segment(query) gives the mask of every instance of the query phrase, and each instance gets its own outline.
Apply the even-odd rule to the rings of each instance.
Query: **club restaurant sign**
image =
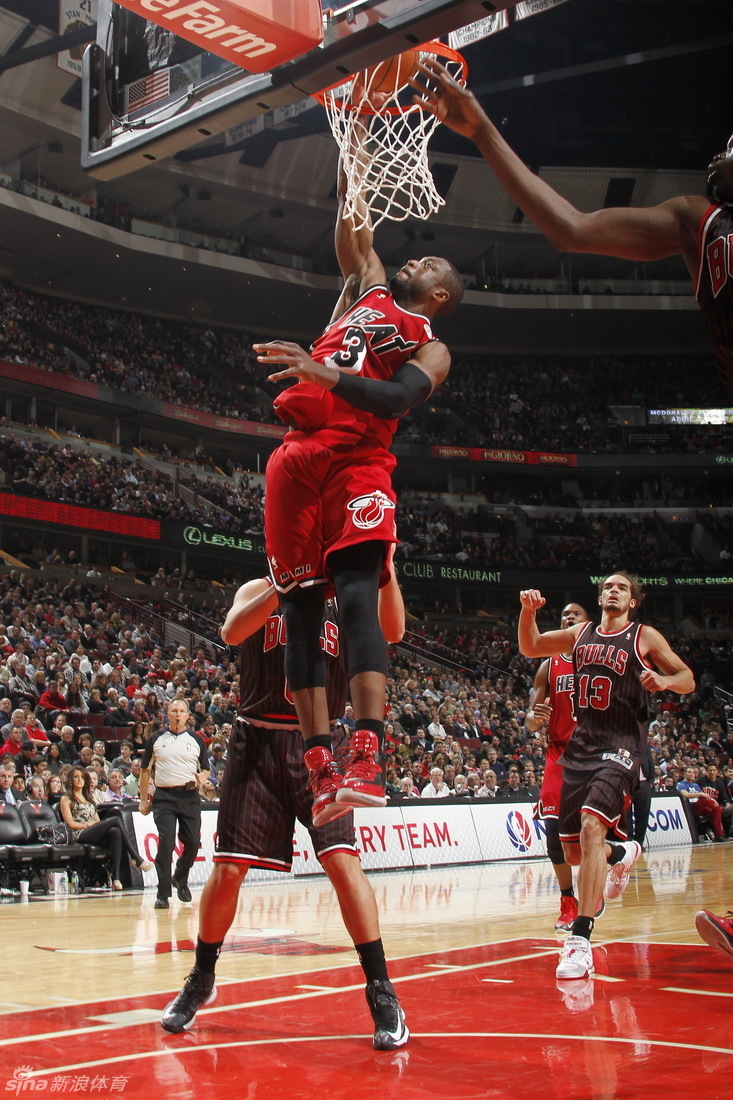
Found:
[[[400,580],[431,584],[448,582],[462,584],[513,587],[524,587],[527,582],[526,572],[515,570],[493,570],[456,564],[416,559],[398,560],[394,564]],[[197,525],[187,525],[183,530],[183,541],[191,548],[209,551],[232,551],[264,558],[265,552],[262,537],[252,538],[211,531]],[[683,589],[733,586],[733,575],[687,576],[658,575],[638,578],[645,589]],[[566,574],[566,581],[571,586],[590,584],[595,588],[605,575]],[[551,585],[558,580],[558,573],[532,574],[534,581],[541,585]]]

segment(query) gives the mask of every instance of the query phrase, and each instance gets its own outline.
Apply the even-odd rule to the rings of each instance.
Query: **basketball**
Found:
[[[367,94],[380,93],[388,95],[393,94],[405,85],[418,71],[418,64],[421,54],[416,50],[410,50],[368,68],[358,75],[355,80],[355,84],[364,88]]]

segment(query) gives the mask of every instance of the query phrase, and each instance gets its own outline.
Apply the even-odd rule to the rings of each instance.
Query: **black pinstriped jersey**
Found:
[[[241,700],[238,714],[249,721],[272,728],[299,728],[297,715],[286,679],[284,667],[284,652],[286,633],[284,617],[276,610],[268,618],[263,628],[256,632],[243,642],[241,647],[240,668]],[[324,615],[320,641],[326,661],[326,689],[329,715],[333,722],[343,715],[348,696],[348,682],[343,640],[339,628],[335,608],[331,607]]]
[[[577,725],[567,745],[561,763],[577,769],[598,767],[600,761],[612,763],[629,771],[638,772],[641,753],[647,741],[647,692],[640,680],[640,672],[647,667],[639,651],[641,623],[629,623],[620,631],[605,634],[594,623],[587,623],[578,635],[573,652],[574,680],[573,706]]]
[[[703,216],[700,222],[698,252],[698,271],[695,292],[697,300],[710,331],[714,352],[719,368],[727,379],[733,379],[733,210],[718,206],[711,206]]]

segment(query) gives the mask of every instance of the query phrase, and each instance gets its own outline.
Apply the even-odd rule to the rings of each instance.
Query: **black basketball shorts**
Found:
[[[213,862],[236,862],[255,867],[287,872],[292,869],[293,837],[296,817],[308,830],[319,862],[339,850],[357,855],[352,811],[318,828],[313,827],[311,816],[313,797],[307,786],[308,771],[303,759],[302,734],[297,730],[270,730],[236,721],[228,747],[221,792]]]
[[[622,839],[628,838],[623,823],[623,815],[631,800],[631,793],[636,781],[634,773],[599,760],[597,767],[587,770],[578,770],[565,766],[560,801],[559,826],[560,839],[569,842],[577,841],[581,832],[581,813],[589,813],[600,819]]]

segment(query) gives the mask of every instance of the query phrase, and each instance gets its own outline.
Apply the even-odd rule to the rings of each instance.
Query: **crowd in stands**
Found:
[[[220,415],[252,420],[262,419],[260,406],[245,394],[244,385],[261,385],[263,373],[252,352],[252,337],[232,330],[211,329],[49,298],[7,285],[0,287],[0,310],[3,320],[0,338],[0,357],[26,363],[72,377],[80,377],[124,392],[142,395]],[[267,400],[264,409],[271,416]]]
[[[692,543],[692,523],[671,525],[654,516],[584,515],[578,511],[529,519],[529,532],[521,535],[513,511],[498,514],[487,508],[455,510],[430,500],[421,501],[407,493],[396,518],[401,541],[397,558],[426,558],[488,568],[563,568],[599,571],[623,559],[632,570],[645,574],[669,570],[692,572],[705,563]],[[10,491],[60,502],[174,521],[183,524],[205,524],[220,532],[253,535],[263,531],[263,489],[245,478],[223,482],[210,476],[204,480],[187,471],[179,481],[189,493],[185,500],[176,480],[137,459],[98,455],[66,445],[6,435],[0,436],[0,475]],[[190,569],[184,575],[178,566],[147,568],[146,580],[165,587],[199,589],[209,582]],[[708,531],[724,541],[714,564],[724,563],[731,525],[725,517],[709,521]],[[37,560],[52,563],[64,560],[57,550],[45,554],[43,547],[30,551]],[[116,564],[126,571],[140,573],[135,561],[121,558]]]
[[[536,568],[542,570],[559,568],[600,571],[620,560],[631,563],[630,568],[643,574],[669,570],[688,572],[697,570],[705,563],[692,542],[692,523],[671,526],[656,516],[640,515],[583,515],[579,510],[529,520],[530,537],[520,537],[516,518],[508,511],[499,516],[486,508],[459,512],[427,503],[406,503],[398,507],[397,522],[400,541],[396,554],[397,559],[414,557],[454,561],[487,568]]]
[[[190,654],[183,647],[165,644],[153,629],[143,629],[133,610],[104,590],[97,594],[72,579],[67,583],[10,572],[0,581],[0,762],[19,798],[41,796],[58,802],[71,765],[87,770],[94,802],[134,799],[146,737],[164,722],[169,701],[184,697],[209,750],[211,775],[200,795],[207,801],[215,799],[238,701],[238,669],[231,652],[210,647]],[[403,798],[427,791],[426,797],[535,797],[542,779],[547,742],[545,729],[530,735],[523,725],[537,663],[519,655],[512,626],[421,625],[417,647],[391,649],[386,720],[387,775],[392,797]],[[733,728],[728,732],[728,715],[714,691],[715,683],[729,683],[733,669],[727,646],[679,637],[672,644],[694,670],[699,688],[692,696],[654,696],[656,716],[649,729],[657,764],[654,782],[662,790],[687,766],[695,767],[697,780],[705,781],[710,764],[718,764],[724,777],[733,762]],[[443,658],[450,651],[456,670],[440,672],[431,662],[431,653]],[[353,713],[348,706],[341,722],[353,724]]]
[[[577,512],[564,517],[556,515],[532,522],[533,537],[529,546],[532,559],[539,569],[566,568],[580,570],[612,569],[618,560],[633,561],[639,572],[648,574],[668,570],[687,572],[699,569],[704,562],[691,541],[692,524],[673,526],[656,517],[637,515],[607,517],[599,514],[585,516]]]
[[[687,453],[730,451],[733,441],[732,425],[656,425],[646,432],[651,441],[635,440],[645,429],[623,429],[611,407],[633,406],[646,409],[659,407],[723,408],[730,404],[730,395],[707,356],[545,357],[491,355],[485,359],[456,358],[451,373],[431,399],[429,407],[414,411],[401,427],[398,439],[414,442],[564,453],[611,453],[627,451]]]
[[[620,426],[611,410],[614,406],[722,408],[729,404],[729,394],[707,356],[541,357],[487,355],[484,359],[455,356],[451,374],[427,407],[412,414],[398,431],[398,441],[540,451],[610,453],[628,450],[687,453],[731,451],[733,429],[728,425],[657,425],[647,441],[633,442],[633,434]],[[0,356],[115,388],[225,416],[278,422],[270,406],[276,388],[268,382],[252,351],[252,337],[243,332],[175,322],[45,297],[11,285],[0,286]]]
[[[231,482],[219,489],[211,479],[206,483],[196,482],[196,505],[189,504],[179,494],[172,478],[161,472],[152,470],[141,462],[113,456],[102,458],[67,445],[51,445],[38,439],[29,440],[0,435],[0,470],[4,475],[5,487],[20,494],[41,497],[55,502],[86,506],[123,513],[184,523],[204,523],[222,530],[245,532],[262,531],[262,490],[244,482],[239,486]]]
[[[198,495],[197,509],[200,513],[203,504],[203,516],[211,522],[215,521],[210,508],[206,511],[207,505],[212,504],[220,509],[219,516],[225,528],[251,534],[261,534],[264,528],[263,511],[264,489],[257,485],[251,485],[246,475],[240,477],[238,481],[219,482],[210,476],[203,482],[191,473],[181,478],[183,483]]]

